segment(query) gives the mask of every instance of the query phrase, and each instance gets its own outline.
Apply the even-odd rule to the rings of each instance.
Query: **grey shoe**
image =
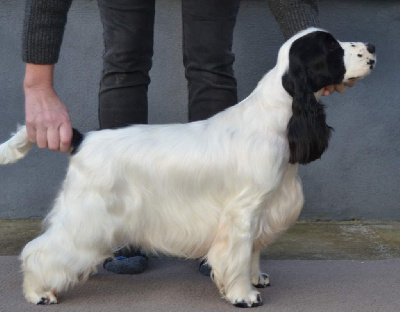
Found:
[[[148,264],[148,258],[146,254],[143,250],[135,248],[129,246],[121,249],[114,253],[114,258],[109,258],[104,261],[103,266],[106,270],[113,272],[117,274],[138,274],[143,272],[147,268]]]
[[[212,268],[207,264],[205,259],[201,260],[201,261],[199,265],[199,271],[205,275],[206,276],[210,276]]]

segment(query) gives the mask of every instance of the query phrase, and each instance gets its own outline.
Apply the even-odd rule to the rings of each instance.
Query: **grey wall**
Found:
[[[400,46],[400,5],[395,1],[320,1],[321,25],[343,41],[362,41],[374,43],[377,47],[378,65],[373,74],[342,95],[336,94],[325,98],[329,124],[335,128],[330,147],[322,159],[300,169],[300,174],[303,178],[306,202],[301,219],[400,219],[400,183],[399,176],[400,152],[399,101],[400,63],[398,59]],[[102,34],[96,2],[87,0],[75,0],[71,9],[60,60],[56,72],[56,89],[69,108],[74,126],[84,131],[97,128],[97,95],[99,76],[101,68]],[[185,122],[187,113],[186,102],[186,84],[181,63],[181,39],[180,0],[162,0],[157,2],[154,67],[151,74],[152,82],[149,93],[151,123]],[[68,159],[65,155],[35,148],[28,157],[16,164],[0,167],[0,218],[39,218],[44,216],[49,209],[63,178]],[[239,95],[241,100],[252,91],[258,81],[275,63],[277,51],[284,40],[264,1],[252,0],[243,0],[236,28],[234,49],[236,54],[235,68],[239,86]],[[24,66],[21,60],[21,34],[24,6],[23,1],[0,0],[0,142],[6,140],[19,122],[24,122],[24,97],[22,89]]]

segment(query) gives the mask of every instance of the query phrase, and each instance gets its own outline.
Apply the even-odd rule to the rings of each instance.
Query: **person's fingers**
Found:
[[[39,148],[48,148],[54,151],[61,150],[65,152],[69,151],[72,132],[68,111],[65,105],[58,97],[54,90],[52,88],[49,90],[25,90],[25,116],[28,135],[29,140],[34,143],[36,142]],[[64,130],[61,126],[65,123],[67,130]],[[63,141],[61,141],[61,136],[63,135]]]
[[[330,85],[328,86],[327,86],[323,92],[323,95],[326,95],[324,96],[332,94],[334,91],[335,90],[334,85]]]
[[[36,141],[36,128],[28,123],[27,121],[26,124],[26,128],[28,136],[29,141],[33,143],[36,143],[37,139]]]
[[[48,144],[47,141],[47,128],[38,128],[40,129],[36,129],[36,138],[37,144],[39,148],[47,148]]]
[[[339,93],[343,93],[346,91],[346,87],[352,87],[355,85],[356,81],[351,81],[344,83],[340,84],[330,85],[324,88],[322,95],[326,96],[331,94],[335,91]]]
[[[60,140],[59,129],[54,127],[51,127],[47,129],[47,136],[48,148],[53,151],[55,151],[59,149],[60,147]]]
[[[336,91],[339,93],[344,93],[346,90],[346,86],[343,84],[337,84],[334,86]]]
[[[348,87],[352,87],[356,84],[356,80],[354,80],[352,81],[346,82],[344,85]]]
[[[63,153],[69,152],[71,147],[72,134],[73,134],[71,125],[69,122],[65,122],[61,124],[59,129],[60,137],[60,151]]]

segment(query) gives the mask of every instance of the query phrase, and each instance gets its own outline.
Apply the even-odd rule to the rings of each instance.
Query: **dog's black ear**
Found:
[[[291,82],[293,100],[292,107],[293,114],[288,124],[287,132],[290,151],[290,155],[289,162],[293,164],[295,163],[306,164],[320,158],[323,153],[327,148],[332,129],[326,123],[326,116],[324,106],[318,102],[314,95],[313,91],[309,84],[306,73],[297,73],[296,78],[292,77]]]
[[[306,164],[321,157],[322,153],[327,149],[330,136],[332,130],[326,123],[326,118],[324,106],[315,99],[314,93],[329,85],[341,83],[346,71],[343,60],[344,55],[344,51],[340,44],[331,34],[321,31],[316,31],[299,38],[293,42],[289,51],[289,66],[287,71],[282,78],[282,84],[286,91],[293,97],[292,110],[293,114],[288,124],[288,138],[290,149],[290,156],[289,163],[295,163]]]

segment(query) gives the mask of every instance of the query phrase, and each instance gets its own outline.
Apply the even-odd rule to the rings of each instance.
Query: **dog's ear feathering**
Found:
[[[327,148],[331,133],[332,128],[326,124],[326,116],[324,106],[315,98],[314,93],[310,85],[305,71],[297,71],[296,75],[290,72],[285,76],[286,84],[289,84],[293,98],[292,107],[292,116],[289,121],[287,131],[290,153],[289,162],[292,163],[306,164],[320,158],[323,153]]]
[[[292,163],[306,164],[320,158],[323,153],[327,148],[331,133],[332,128],[326,124],[326,118],[324,106],[316,100],[314,94],[310,89],[303,92],[298,92],[295,87],[295,93],[293,99],[292,108],[293,114],[288,124],[288,139],[290,150],[290,155],[289,162]]]
[[[293,97],[292,104],[292,116],[287,127],[287,134],[290,151],[289,163],[293,163],[306,164],[320,158],[328,146],[332,128],[326,124],[326,116],[324,106],[315,98],[315,93],[328,85],[342,82],[345,71],[343,60],[344,52],[339,43],[328,33],[321,31],[316,31],[299,38],[293,42],[289,52],[289,66],[285,74],[282,79],[282,83],[286,91]]]

